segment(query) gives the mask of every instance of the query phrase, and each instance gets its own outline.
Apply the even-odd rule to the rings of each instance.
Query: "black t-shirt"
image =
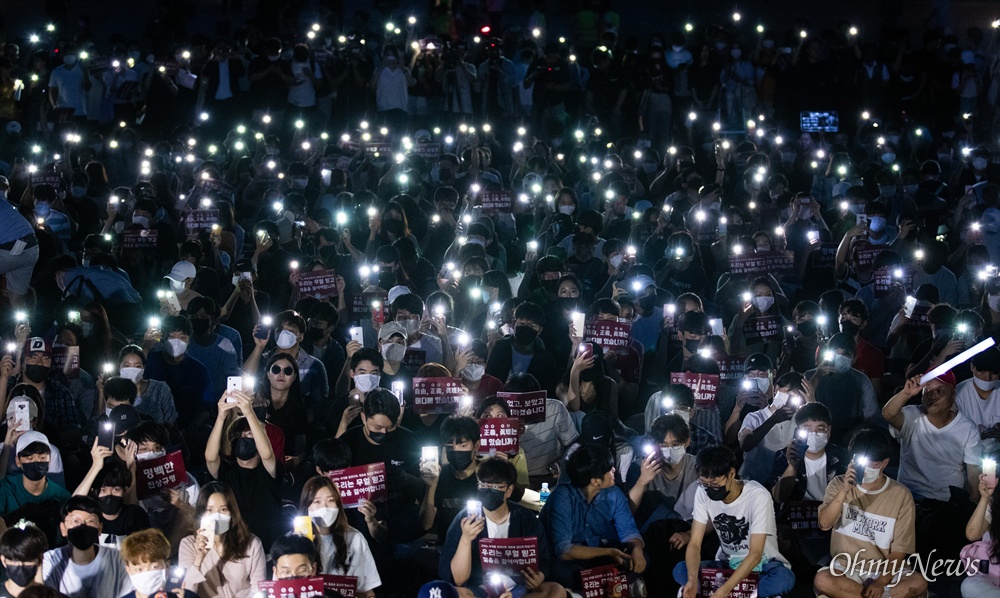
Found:
[[[219,470],[218,480],[230,486],[235,496],[242,516],[252,532],[259,537],[266,552],[275,538],[286,531],[281,511],[280,481],[282,477],[279,465],[277,478],[272,478],[261,462],[255,469],[242,468],[237,464],[223,461]]]
[[[381,462],[385,462],[388,479],[393,475],[393,470],[406,472],[414,476],[419,476],[419,467],[420,448],[415,436],[410,430],[401,427],[388,435],[382,444],[372,444],[364,434],[362,426],[356,426],[347,431],[341,438],[351,448],[352,456],[352,466],[362,465]]]
[[[295,450],[295,436],[304,436],[307,432],[308,425],[306,408],[300,396],[289,396],[282,408],[276,410],[273,405],[269,406],[267,420],[268,422],[281,428],[285,436],[284,455],[296,455],[300,454]]]
[[[446,536],[449,527],[457,515],[466,507],[467,501],[476,499],[478,484],[476,475],[471,475],[465,479],[458,479],[451,464],[446,464],[442,466],[435,494],[435,506],[437,510],[433,526],[434,531],[442,543]]]
[[[118,517],[112,520],[107,519],[101,514],[102,532],[102,539],[105,544],[110,544],[108,536],[116,536],[122,539],[132,533],[150,528],[150,522],[146,511],[141,507],[137,505],[123,505],[122,509]]]

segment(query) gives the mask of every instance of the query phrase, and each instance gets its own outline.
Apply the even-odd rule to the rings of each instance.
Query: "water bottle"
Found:
[[[542,483],[541,489],[539,493],[539,499],[540,505],[544,506],[549,498],[550,492],[548,483]]]

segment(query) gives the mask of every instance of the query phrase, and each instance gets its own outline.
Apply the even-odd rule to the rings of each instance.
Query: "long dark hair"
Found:
[[[989,532],[991,537],[990,556],[993,563],[1000,563],[1000,516],[993,515],[991,520]],[[990,508],[992,514],[1000,513],[1000,492],[994,491],[991,499]]]
[[[349,528],[341,496],[335,484],[326,476],[318,475],[311,478],[305,482],[300,497],[299,510],[301,515],[308,515],[309,507],[316,495],[321,489],[326,488],[331,491],[338,504],[339,510],[337,518],[330,529],[336,551],[334,564],[338,569],[346,571],[350,563],[346,543],[345,535]],[[320,547],[321,538],[318,532],[314,534],[314,541],[318,554],[321,554]],[[332,574],[335,572],[323,572]]]
[[[271,395],[271,385],[267,374],[270,370],[271,366],[280,360],[285,360],[289,362],[293,368],[295,377],[288,390],[288,401],[294,397],[301,400],[301,379],[298,367],[295,359],[288,353],[280,352],[272,355],[267,362],[265,370],[265,379],[266,383],[260,385],[258,396],[267,400],[269,405],[272,404]]]
[[[195,520],[199,521],[206,511],[209,498],[214,494],[222,494],[226,499],[231,519],[229,530],[222,537],[222,541],[224,554],[220,555],[222,561],[233,561],[247,557],[249,546],[254,537],[242,516],[234,494],[230,487],[222,482],[211,482],[202,487],[195,508]]]

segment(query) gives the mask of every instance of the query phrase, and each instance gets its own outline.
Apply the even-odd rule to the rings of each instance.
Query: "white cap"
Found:
[[[186,280],[195,278],[197,271],[196,267],[185,259],[174,264],[170,272],[166,277],[176,282],[182,282]]]
[[[391,288],[388,292],[387,296],[387,300],[390,305],[394,303],[395,299],[403,295],[410,294],[411,292],[409,288],[403,285],[398,285]]]
[[[15,455],[19,454],[29,445],[36,442],[43,442],[51,451],[51,446],[46,435],[37,431],[28,431],[21,435],[16,442],[16,446]]]

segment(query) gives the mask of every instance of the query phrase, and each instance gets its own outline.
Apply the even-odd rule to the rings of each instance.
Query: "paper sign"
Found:
[[[766,274],[777,276],[789,273],[794,271],[794,256],[789,252],[769,251],[771,252],[754,253],[730,256],[729,261],[731,274],[754,276]]]
[[[181,451],[177,450],[164,456],[144,461],[137,461],[138,472],[137,477],[137,494],[140,499],[146,498],[157,494],[163,490],[177,487],[187,482],[187,475]]]
[[[324,577],[319,575],[314,577],[278,580],[262,580],[257,582],[258,590],[267,598],[310,598],[317,597],[322,598],[324,594]]]
[[[338,592],[342,598],[355,598],[357,593],[357,577],[353,576],[329,575],[323,575],[324,588],[328,591]]]
[[[380,302],[383,306],[387,303],[388,293],[384,291],[377,291],[373,292],[365,292],[356,294],[352,297],[351,308],[351,317],[353,321],[360,321],[371,317],[372,303],[376,301]]]
[[[122,232],[122,247],[127,250],[131,249],[138,250],[156,248],[158,241],[158,229],[129,229]]]
[[[191,197],[200,199],[203,196],[210,195],[217,199],[228,201],[232,198],[235,192],[235,187],[227,182],[213,179],[202,179],[196,185],[194,189],[191,193]]]
[[[480,443],[479,454],[486,455],[493,451],[510,455],[517,455],[519,447],[520,423],[519,419],[497,418],[483,418],[480,422]]]
[[[805,531],[812,531],[816,532],[820,531],[818,523],[818,509],[821,504],[819,501],[794,501],[787,504],[786,511],[788,520],[791,527],[796,530]]]
[[[178,63],[171,61],[163,62],[165,61],[158,61],[154,63],[154,67],[158,73],[162,66],[164,70],[164,74],[172,76],[177,73],[178,67]]]
[[[332,471],[329,476],[340,492],[344,508],[358,508],[362,499],[375,503],[384,502],[388,497],[384,462],[380,462]]]
[[[670,382],[673,384],[683,384],[691,389],[695,397],[695,406],[700,409],[716,407],[720,376],[712,374],[700,374],[688,372],[674,372],[670,374]]]
[[[459,401],[468,392],[462,384],[460,378],[436,377],[416,377],[412,379],[413,401],[413,409],[415,414],[440,414],[451,413],[455,411]]]
[[[80,376],[80,346],[61,346],[52,348],[52,363],[51,367],[53,371],[61,371],[68,379],[78,379]]]
[[[64,187],[63,179],[61,175],[57,174],[33,174],[31,177],[31,182],[33,189],[37,189],[41,185],[49,185],[58,190]]]
[[[418,143],[413,146],[412,153],[426,160],[435,160],[439,159],[442,153],[442,147],[441,143]]]
[[[873,279],[874,289],[874,297],[881,298],[891,295],[894,290],[902,290],[907,293],[911,290],[913,281],[913,273],[907,269],[899,268],[881,268],[875,271]],[[897,273],[902,276],[896,276]]]
[[[584,598],[603,598],[611,596],[626,598],[631,598],[630,588],[625,573],[619,570],[618,565],[606,565],[580,571],[583,593]]]
[[[619,322],[615,320],[588,320],[585,325],[583,341],[597,343],[603,347],[606,353],[612,351],[621,351],[628,347],[631,337],[631,322]]]
[[[513,577],[525,569],[530,569],[537,572],[539,568],[538,559],[538,541],[536,537],[521,537],[519,538],[483,538],[479,540],[479,554],[483,572],[488,573],[497,572]]]
[[[391,142],[385,141],[383,142],[365,142],[364,145],[365,152],[371,157],[379,157],[385,159],[389,157],[393,150],[393,146]]]
[[[812,267],[817,268],[832,268],[835,266],[836,256],[839,245],[836,243],[823,243],[812,253]]]
[[[334,269],[328,269],[321,271],[312,271],[299,273],[297,287],[300,297],[308,297],[323,298],[337,296],[336,273]]]
[[[421,367],[427,363],[426,352],[427,351],[411,349],[407,349],[401,362],[401,368],[409,372],[410,374],[415,376]]]
[[[882,252],[888,250],[883,246],[872,246],[866,241],[860,241],[853,246],[851,250],[852,259],[855,268],[860,269],[871,267],[874,263],[877,256]]]
[[[196,209],[187,213],[184,218],[185,227],[187,234],[195,234],[203,230],[210,230],[212,225],[219,222],[219,209]]]
[[[748,342],[764,339],[781,335],[783,321],[780,316],[758,316],[749,318],[743,325],[743,331],[744,339]]]
[[[720,382],[726,382],[743,378],[743,366],[747,356],[739,355],[729,355],[716,359],[720,370]]]
[[[513,205],[512,195],[509,190],[503,190],[501,191],[482,191],[479,195],[482,211],[488,213],[511,213]]]
[[[910,316],[906,325],[908,328],[917,329],[925,329],[930,327],[930,323],[928,315],[931,308],[930,305],[918,303],[914,308]]]
[[[495,396],[506,401],[508,405],[511,417],[518,419],[525,424],[541,423],[545,421],[546,411],[547,391],[539,391],[518,393],[512,392],[497,392]]]
[[[699,573],[700,586],[699,597],[708,598],[732,576],[734,571],[730,569],[708,568],[702,567]],[[751,572],[728,594],[728,598],[756,598],[759,577],[757,573]]]

